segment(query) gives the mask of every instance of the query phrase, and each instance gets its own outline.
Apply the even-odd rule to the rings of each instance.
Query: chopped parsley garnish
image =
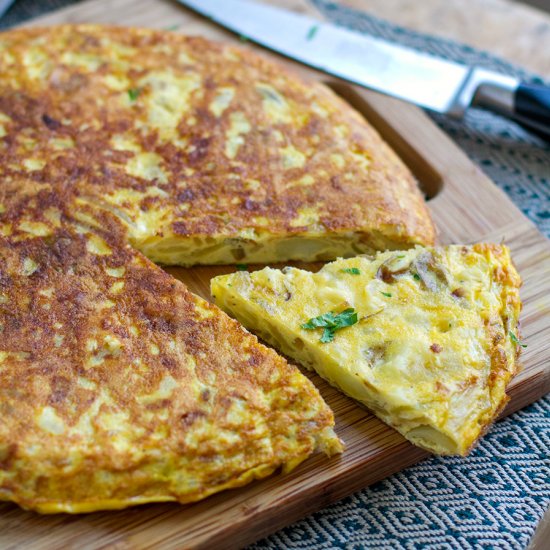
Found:
[[[141,89],[139,88],[133,88],[128,90],[128,96],[131,102],[132,101],[136,101],[141,92]]]
[[[359,269],[355,267],[351,267],[353,268],[344,268],[340,270],[342,272],[354,275],[360,275],[360,273],[361,273]]]
[[[418,273],[413,273],[412,275],[415,280],[419,281],[421,279]]]
[[[399,259],[405,258],[405,255],[403,254],[395,256]]]
[[[236,264],[235,267],[238,271],[247,271],[248,269],[248,265],[246,264]]]
[[[319,29],[319,26],[317,25],[313,25],[309,30],[306,37],[307,40],[312,40],[315,36]]]
[[[381,291],[381,294],[389,298],[393,297],[392,296],[392,294],[390,293],[385,292]]]
[[[520,347],[525,348],[528,346],[525,344],[521,343],[517,337],[513,332],[509,331],[509,334],[512,341],[513,342],[517,345],[522,346]]]
[[[331,342],[334,338],[335,332],[343,328],[356,324],[358,321],[357,313],[354,308],[348,308],[337,314],[332,312],[326,313],[310,319],[307,323],[302,324],[301,328],[308,330],[314,330],[318,328],[323,328],[323,333],[320,340],[323,343]]]

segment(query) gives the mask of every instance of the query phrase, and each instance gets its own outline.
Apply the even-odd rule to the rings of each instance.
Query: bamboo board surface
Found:
[[[275,475],[237,490],[226,491],[193,505],[163,504],[140,506],[123,511],[74,516],[64,515],[44,516],[24,511],[12,504],[0,503],[0,548],[73,548],[84,549],[113,547],[118,550],[140,548],[239,548],[353,492],[417,462],[427,455],[351,400],[312,375],[323,396],[335,412],[337,433],[346,443],[346,453],[330,460],[315,454],[289,475]],[[495,185],[416,107],[329,78],[283,59],[305,75],[329,83],[373,124],[410,167],[430,199],[429,205],[438,228],[440,243],[467,243],[486,240],[507,243],[511,248],[515,262],[523,279],[522,298],[524,306],[521,318],[523,339],[528,346],[522,355],[523,370],[509,386],[511,400],[503,415],[513,413],[550,391],[550,243]],[[178,32],[228,40],[235,38],[169,0],[91,0],[36,20],[32,24],[54,24],[66,22],[92,22],[164,28],[179,24]],[[190,289],[208,299],[210,277],[235,270],[231,266],[168,270],[186,283]],[[286,0],[277,4],[293,9],[313,12],[305,0]]]

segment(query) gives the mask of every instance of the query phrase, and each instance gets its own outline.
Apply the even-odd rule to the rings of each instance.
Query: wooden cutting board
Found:
[[[335,412],[337,431],[348,447],[342,456],[329,459],[316,454],[288,476],[276,475],[238,490],[227,491],[193,505],[163,504],[142,506],[123,511],[74,516],[64,515],[44,516],[24,511],[12,504],[0,503],[0,548],[117,548],[230,548],[241,547],[345,496],[425,458],[427,453],[415,447],[372,415],[313,375],[313,379]],[[328,82],[373,124],[411,168],[430,200],[429,205],[440,232],[440,243],[467,243],[486,240],[504,242],[511,247],[515,261],[524,281],[522,296],[524,307],[521,319],[523,338],[528,346],[522,356],[523,370],[510,385],[511,401],[503,414],[509,414],[534,401],[550,390],[550,244],[500,190],[416,107],[366,91],[282,59],[309,77]],[[178,26],[177,32],[230,40],[235,38],[169,0],[91,0],[36,20],[32,24],[54,24],[66,22],[93,22],[162,28]],[[234,266],[217,268],[169,269],[195,292],[208,299],[210,277],[232,271]],[[313,12],[305,0],[287,0],[277,3],[291,9]]]

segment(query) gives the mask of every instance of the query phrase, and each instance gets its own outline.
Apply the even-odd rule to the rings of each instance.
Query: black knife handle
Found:
[[[550,141],[550,87],[539,85],[533,85],[521,83],[516,89],[514,97],[514,119],[529,130],[533,131],[546,140]]]

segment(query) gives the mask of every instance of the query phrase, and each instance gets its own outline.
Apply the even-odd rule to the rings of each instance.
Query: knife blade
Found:
[[[488,109],[513,119],[546,139],[550,139],[550,87],[526,84],[513,77],[478,67],[470,67],[411,49],[273,6],[246,0],[178,0],[181,4],[212,20],[216,23],[261,45],[314,68],[340,78],[418,105],[427,109],[461,119],[470,106]]]
[[[0,0],[0,18],[7,12],[14,2],[16,0]]]

